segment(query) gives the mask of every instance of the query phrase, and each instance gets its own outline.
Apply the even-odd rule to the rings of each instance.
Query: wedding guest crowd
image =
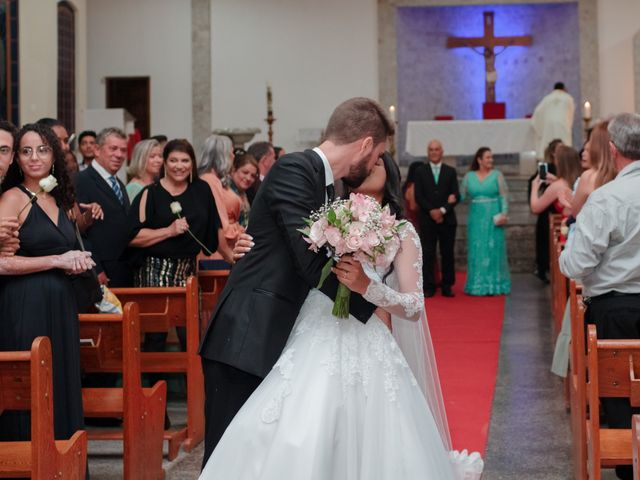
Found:
[[[640,160],[640,115],[626,113],[615,116],[607,127],[609,138],[608,147],[616,172],[615,178],[590,193],[577,218],[573,239],[560,256],[560,269],[565,276],[580,281],[582,285],[582,293],[587,305],[585,320],[596,325],[598,339],[640,339],[640,258],[637,247],[640,242]],[[631,414],[640,413],[639,408],[632,408],[628,398],[600,398],[608,428],[631,429]],[[633,479],[632,465],[616,466],[617,477],[623,479]]]

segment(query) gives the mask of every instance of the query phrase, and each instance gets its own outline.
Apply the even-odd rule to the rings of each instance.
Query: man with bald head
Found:
[[[435,294],[436,286],[434,271],[437,245],[440,244],[442,281],[441,288],[443,297],[453,297],[452,287],[455,282],[455,265],[454,250],[457,221],[454,208],[460,198],[456,169],[442,163],[444,151],[441,142],[437,140],[431,140],[428,145],[427,153],[428,161],[416,170],[415,187],[415,198],[419,208],[420,235],[424,253],[423,272],[425,297],[431,297]]]

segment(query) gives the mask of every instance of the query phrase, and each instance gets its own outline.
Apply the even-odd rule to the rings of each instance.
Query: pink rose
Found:
[[[346,239],[346,245],[349,250],[353,252],[359,250],[362,245],[362,239],[360,236],[356,235],[349,235]]]
[[[338,228],[332,226],[328,226],[324,232],[325,237],[331,246],[336,247],[342,238],[340,231]]]
[[[311,225],[309,233],[309,238],[310,242],[318,247],[322,247],[326,243],[327,239],[325,235],[325,231],[328,224],[326,219],[322,218]]]
[[[355,219],[364,222],[368,220],[372,207],[371,203],[368,201],[368,197],[361,194],[355,194],[353,192],[350,196],[350,209],[352,214]]]

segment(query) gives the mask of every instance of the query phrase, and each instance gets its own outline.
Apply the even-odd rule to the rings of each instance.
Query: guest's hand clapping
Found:
[[[189,226],[187,220],[184,218],[178,218],[169,226],[169,230],[172,237],[182,235],[188,230]]]
[[[249,252],[254,245],[253,238],[249,234],[242,232],[244,233],[239,234],[236,242],[233,249],[233,256],[234,262],[238,261],[241,258],[247,253]]]
[[[20,225],[16,217],[5,217],[0,220],[0,256],[11,256],[18,250],[19,246],[18,230]]]
[[[101,206],[95,202],[90,203],[79,203],[79,207],[84,209],[91,214],[91,218],[95,220],[104,220],[104,214]]]
[[[344,255],[332,269],[332,272],[337,275],[338,280],[352,291],[361,294],[365,293],[371,281],[364,271],[360,262],[350,255]]]
[[[63,269],[67,274],[79,274],[93,268],[95,264],[91,257],[91,252],[72,250],[60,255],[56,256],[54,263],[55,268]]]

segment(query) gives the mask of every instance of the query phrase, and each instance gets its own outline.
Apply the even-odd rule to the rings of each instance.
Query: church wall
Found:
[[[316,142],[333,109],[340,102],[352,96],[378,97],[377,29],[377,8],[375,0],[328,0],[320,2],[309,0],[212,0],[211,8],[212,24],[212,124],[214,128],[258,127],[263,130],[255,139],[266,139],[266,87],[269,82],[273,93],[273,111],[277,120],[274,125],[274,143],[285,147],[287,151],[303,148]],[[299,129],[312,129],[300,134]]]
[[[99,0],[86,0],[88,12],[88,61],[87,78],[88,108],[105,108],[105,77],[150,76],[150,122],[151,134],[165,134],[170,137],[192,137],[191,80],[191,4],[190,0]]]
[[[20,86],[19,90],[20,120],[21,124],[33,122],[44,116],[56,117],[57,111],[57,1],[27,0],[20,0],[19,5],[19,78]]]
[[[598,0],[598,25],[601,99],[601,114],[602,118],[624,111],[635,111],[635,98],[640,92],[634,92],[635,81],[634,77],[633,40],[634,36],[640,29],[640,2],[636,0]]]
[[[20,123],[23,124],[35,121],[43,117],[57,117],[57,57],[57,0],[20,0],[19,7],[20,103]],[[76,30],[76,104],[77,112],[76,125],[81,125],[82,112],[86,105],[86,0],[70,0],[75,10]]]

